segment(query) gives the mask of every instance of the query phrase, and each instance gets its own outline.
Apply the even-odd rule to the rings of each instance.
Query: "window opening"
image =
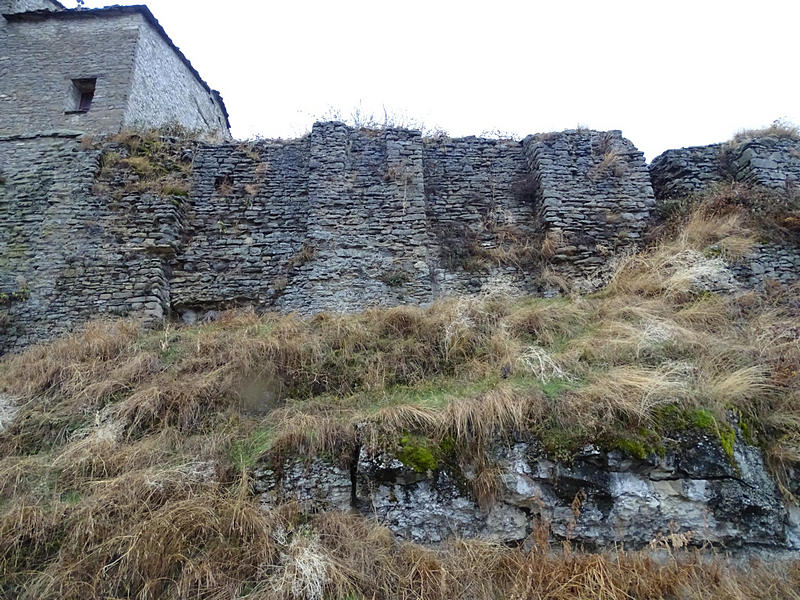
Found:
[[[81,112],[86,112],[90,110],[94,96],[96,84],[96,78],[89,78],[85,79],[76,79],[72,80],[73,86],[74,106],[74,110]]]

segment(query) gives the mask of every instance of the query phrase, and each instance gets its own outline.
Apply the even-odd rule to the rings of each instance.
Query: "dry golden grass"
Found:
[[[520,337],[529,337],[544,345],[552,344],[561,338],[573,336],[584,328],[589,318],[588,306],[578,299],[574,300],[563,300],[559,299],[550,301],[536,300],[523,304],[510,314],[507,323],[512,333]]]
[[[346,420],[324,416],[291,411],[281,411],[275,427],[278,432],[272,446],[273,453],[278,457],[312,457],[325,454],[340,459],[344,465],[352,458],[351,453],[356,441],[355,431]]]
[[[404,404],[384,407],[378,410],[363,422],[365,426],[361,434],[362,442],[366,448],[374,452],[379,451],[384,444],[387,437],[392,436],[397,437],[397,432],[412,431],[427,435],[433,435],[442,428],[442,422],[441,413],[432,409],[411,404]]]
[[[361,435],[384,440],[411,430],[438,439],[448,436],[467,444],[542,424],[543,397],[494,384],[476,394],[453,398],[434,406],[402,401],[381,407],[381,398],[398,386],[419,386],[432,378],[477,382],[507,377],[536,378],[541,386],[563,379],[577,389],[562,395],[547,409],[556,416],[577,409],[575,423],[598,435],[621,424],[650,422],[658,407],[667,403],[689,408],[709,408],[721,418],[730,407],[764,422],[760,431],[795,432],[797,402],[776,403],[781,391],[796,383],[800,352],[796,333],[797,311],[785,295],[721,295],[703,290],[726,267],[722,259],[705,257],[704,250],[729,238],[751,239],[738,214],[715,216],[704,208],[691,216],[678,236],[624,261],[605,290],[591,296],[556,299],[515,300],[499,294],[483,298],[442,300],[427,308],[407,307],[367,311],[359,315],[321,314],[308,319],[243,311],[223,313],[217,323],[147,333],[129,321],[95,322],[75,336],[34,348],[5,362],[0,381],[1,390],[23,400],[19,417],[0,441],[14,455],[70,445],[64,460],[74,466],[82,464],[71,455],[82,446],[92,449],[83,468],[101,475],[119,470],[105,459],[106,448],[169,428],[184,434],[205,433],[246,408],[264,411],[277,452],[327,452],[351,443],[355,424],[366,423]]]
[[[799,598],[800,566],[796,561],[766,565],[754,561],[744,567],[691,551],[672,549],[658,557],[647,552],[585,553],[568,549],[554,550],[546,541],[546,528],[540,528],[531,550],[514,549],[483,541],[455,540],[436,549],[396,542],[388,531],[360,517],[332,511],[305,520],[288,506],[268,513],[248,502],[224,497],[212,490],[171,489],[168,497],[134,480],[131,497],[113,496],[119,503],[107,518],[95,519],[94,513],[62,506],[51,510],[21,501],[8,510],[0,524],[6,591],[21,599],[127,598],[194,598],[291,599],[358,598],[403,599],[500,598],[648,600],[673,598],[790,599]],[[20,569],[46,557],[50,560],[43,572],[21,577]]]
[[[449,437],[464,444],[476,443],[481,446],[504,435],[529,429],[531,415],[540,407],[539,396],[516,394],[503,385],[480,397],[455,400],[448,403],[442,414],[440,438]]]
[[[784,138],[794,140],[800,140],[800,128],[796,125],[790,122],[780,119],[775,121],[769,126],[759,129],[741,130],[732,138],[732,143],[739,144],[755,139],[764,137],[773,138]]]
[[[618,150],[610,149],[604,153],[600,162],[592,168],[589,174],[590,179],[595,181],[609,174],[616,178],[622,177],[626,171],[626,167],[623,155]]]
[[[575,394],[573,414],[579,415],[594,425],[591,429],[597,430],[592,419],[597,423],[606,423],[618,421],[637,426],[646,425],[657,408],[667,404],[681,404],[688,396],[689,388],[684,374],[678,369],[672,371],[665,368],[647,368],[627,366],[619,366],[597,376],[585,387]]]
[[[661,214],[669,219],[666,228],[674,236],[684,235],[690,242],[703,243],[710,239],[716,240],[715,249],[734,259],[745,253],[752,242],[753,235],[770,241],[796,244],[800,239],[800,193],[792,186],[780,191],[737,182],[715,184],[701,195],[664,201],[660,208]]]

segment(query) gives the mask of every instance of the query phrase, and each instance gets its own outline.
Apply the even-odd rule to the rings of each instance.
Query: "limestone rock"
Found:
[[[474,465],[439,464],[433,471],[420,471],[387,453],[369,455],[362,449],[349,471],[317,458],[306,465],[298,461],[288,462],[278,471],[263,466],[255,471],[256,489],[266,505],[293,499],[302,502],[308,510],[353,509],[380,521],[401,538],[434,545],[451,536],[484,538],[506,543],[522,543],[541,520],[549,523],[553,536],[596,548],[622,543],[629,547],[641,547],[672,534],[683,534],[694,544],[710,543],[730,548],[799,549],[798,512],[786,505],[772,477],[767,472],[760,450],[737,437],[732,458],[724,451],[717,439],[704,433],[683,433],[676,450],[639,459],[589,446],[578,453],[570,464],[549,459],[535,440],[525,439],[492,447],[490,456],[500,474],[495,501],[481,507],[470,486],[475,476]]]

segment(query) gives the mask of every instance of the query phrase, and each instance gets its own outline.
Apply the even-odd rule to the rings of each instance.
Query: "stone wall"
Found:
[[[136,313],[160,320],[169,306],[168,288],[158,248],[148,247],[147,241],[160,227],[159,222],[176,208],[168,199],[147,195],[129,196],[112,202],[108,197],[92,193],[101,150],[84,148],[73,138],[42,137],[0,141],[0,164],[3,172],[0,193],[0,289],[11,301],[3,309],[8,315],[8,326],[0,330],[0,350],[23,347],[35,341],[68,331],[96,316]]]
[[[39,10],[62,10],[64,7],[59,3],[52,0],[0,0],[0,14],[5,14]]]
[[[522,142],[473,138],[422,138],[418,132],[400,129],[359,130],[334,122],[315,124],[310,135],[299,139],[217,144],[169,139],[156,143],[171,156],[165,184],[146,179],[164,166],[130,161],[124,143],[59,136],[11,136],[0,140],[0,292],[10,300],[1,312],[0,348],[17,349],[72,328],[99,314],[132,314],[157,322],[167,317],[192,321],[219,309],[242,306],[308,313],[325,310],[354,311],[373,306],[428,303],[444,295],[497,291],[552,294],[545,268],[579,282],[608,267],[610,257],[642,238],[654,200],[641,154],[617,132],[572,131],[528,137]],[[767,242],[731,268],[739,282],[756,287],[768,279],[789,283],[798,280],[800,251],[791,246]]]
[[[772,137],[758,137],[750,139],[706,146],[669,150],[655,158],[649,167],[658,202],[664,202],[701,193],[712,185],[728,182],[740,182],[770,189],[789,198],[796,197],[800,179],[800,140]],[[760,240],[749,254],[732,266],[732,271],[739,282],[750,287],[760,287],[769,281],[791,284],[800,280],[800,248],[786,241],[772,240]]]
[[[652,161],[649,168],[655,193],[659,200],[684,197],[701,191],[716,183],[723,181],[729,176],[724,150],[724,144],[716,144],[707,146],[683,148],[664,152]]]
[[[399,129],[376,131],[355,130],[338,123],[316,124],[310,136],[309,203],[308,243],[316,255],[302,267],[299,287],[293,284],[280,305],[291,309],[312,310],[332,309],[348,311],[357,310],[365,305],[405,302],[424,302],[432,300],[427,243],[428,239],[423,189],[421,137],[418,132]]]
[[[0,60],[0,79],[4,83],[0,95],[0,135],[25,134],[58,130],[75,130],[89,132],[117,132],[121,126],[131,84],[132,71],[142,18],[135,13],[112,18],[8,20],[1,52],[5,60]],[[72,79],[96,78],[97,82],[91,109],[87,112],[73,112],[78,108],[73,96]]]
[[[180,125],[212,140],[230,139],[227,114],[219,94],[209,88],[189,62],[172,43],[150,12],[143,6],[116,6],[100,9],[46,11],[11,14],[1,20],[0,75],[4,85],[0,93],[0,135],[29,135],[43,132],[72,130],[95,134],[117,133],[123,127],[161,127],[165,125]],[[94,96],[89,110],[79,110],[80,93],[72,81],[95,78]]]
[[[649,175],[643,156],[619,131],[600,132],[588,130],[573,130],[555,134],[540,134],[526,138],[523,145],[533,179],[538,216],[537,221],[556,243],[555,258],[584,269],[598,267],[607,261],[606,256],[622,247],[637,243],[648,225],[650,212],[655,203]]]
[[[182,217],[181,251],[170,260],[172,302],[176,312],[189,318],[201,311],[240,304],[251,304],[257,307],[272,306],[281,291],[287,286],[294,269],[303,266],[290,261],[303,250],[307,235],[309,214],[308,185],[310,146],[308,137],[290,142],[264,142],[251,146],[233,144],[218,146],[204,145],[197,148],[193,157],[193,190]]]
[[[289,311],[355,311],[371,306],[430,302],[441,295],[493,291],[547,292],[540,273],[547,262],[541,246],[551,226],[572,235],[584,231],[592,243],[578,243],[568,254],[571,273],[595,264],[591,257],[599,246],[614,249],[635,239],[647,214],[649,188],[640,184],[638,153],[615,132],[608,135],[629,153],[621,158],[626,168],[612,176],[588,176],[601,158],[592,145],[603,135],[590,132],[553,134],[537,148],[509,140],[435,138],[423,140],[418,132],[400,129],[358,130],[333,122],[315,124],[311,134],[298,140],[216,144],[191,142],[166,144],[191,170],[191,193],[187,196],[141,185],[135,168],[125,165],[125,149],[112,142],[94,144],[63,137],[7,137],[0,140],[0,168],[8,176],[0,188],[0,214],[5,220],[1,247],[3,288],[10,293],[26,290],[7,310],[11,324],[3,334],[6,348],[16,348],[66,330],[96,314],[136,314],[155,321],[168,316],[189,321],[221,308],[246,305]],[[598,226],[588,227],[594,210],[611,214],[616,201],[623,228],[607,218]],[[558,177],[558,162],[581,174],[572,182]],[[98,168],[121,151],[124,156],[116,167]],[[639,206],[628,197],[638,188],[645,194]],[[538,206],[546,197],[548,209]]]
[[[158,33],[149,22],[143,20],[140,29],[140,35],[133,67],[133,75],[129,98],[122,125],[133,128],[179,125],[191,131],[197,131],[211,139],[230,139],[227,121],[218,97],[187,68],[184,62],[172,49],[163,36]]]
[[[800,184],[800,140],[788,138],[760,138],[750,140],[731,150],[730,166],[735,180],[776,189],[797,188]]]
[[[536,286],[536,279],[527,275],[536,271],[535,259],[541,243],[535,218],[534,197],[527,187],[530,176],[521,143],[509,140],[494,140],[469,137],[456,139],[443,137],[423,140],[423,162],[426,217],[430,228],[429,247],[435,266],[432,272],[432,283],[435,294],[471,293],[503,286],[531,290]]]
[[[800,280],[800,247],[790,245],[786,243],[777,243],[763,242],[755,245],[751,252],[732,266],[732,270],[738,281],[748,287],[759,288],[763,286],[765,282],[770,281],[786,284],[792,284]]]
[[[669,150],[656,157],[649,167],[656,195],[659,200],[684,196],[699,192],[713,184],[728,181],[739,181],[777,189],[800,185],[800,140],[772,137],[761,137],[737,142]]]

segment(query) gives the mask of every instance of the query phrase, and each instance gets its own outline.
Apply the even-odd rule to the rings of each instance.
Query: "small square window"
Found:
[[[84,79],[72,79],[73,86],[72,91],[72,111],[81,112],[86,112],[90,110],[94,96],[96,83],[96,78],[88,78]]]

